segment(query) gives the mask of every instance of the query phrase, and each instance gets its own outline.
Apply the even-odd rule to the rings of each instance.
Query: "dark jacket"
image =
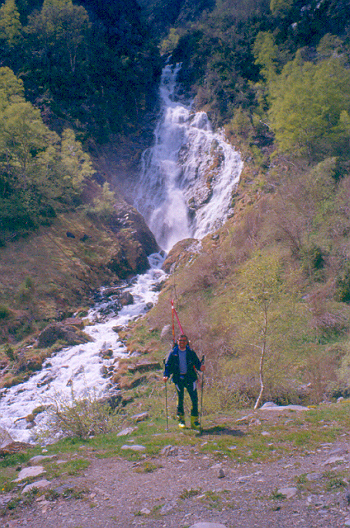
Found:
[[[175,384],[179,383],[180,375],[179,356],[178,349],[178,345],[176,344],[170,353],[165,363],[164,377],[165,376],[169,378],[172,374],[172,379]],[[197,370],[200,370],[201,362],[194,351],[187,345],[186,348],[186,353],[187,373],[185,376],[185,382],[192,382],[197,380]]]

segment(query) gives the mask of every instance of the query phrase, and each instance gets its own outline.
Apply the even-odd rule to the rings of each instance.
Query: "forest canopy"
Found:
[[[76,204],[86,179],[92,176],[93,170],[88,154],[84,153],[80,142],[76,140],[74,130],[66,128],[60,136],[49,129],[44,123],[39,110],[24,98],[23,82],[17,78],[11,70],[5,67],[0,69],[0,229],[3,234],[10,230],[15,230],[24,233],[53,218],[58,210]]]
[[[2,56],[1,65],[9,67],[23,80],[28,99],[41,110],[47,123],[60,132],[69,123],[84,141],[91,137],[96,141],[107,141],[111,134],[125,134],[134,128],[141,115],[150,107],[160,69],[160,61],[158,49],[142,21],[140,9],[135,0],[124,2],[117,0],[107,5],[98,1],[46,0],[32,4],[19,0],[5,0],[0,7],[0,49]]]

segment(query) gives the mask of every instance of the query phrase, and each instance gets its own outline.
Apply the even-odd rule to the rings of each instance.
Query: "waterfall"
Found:
[[[239,179],[242,168],[242,161],[239,155],[226,140],[222,132],[214,132],[205,112],[192,112],[191,105],[187,106],[176,100],[176,80],[180,67],[167,65],[163,70],[160,87],[161,110],[155,132],[154,145],[143,153],[142,169],[135,196],[135,205],[143,215],[161,248],[167,251],[178,241],[190,237],[200,239],[221,226],[230,214],[233,194]],[[50,404],[56,394],[69,395],[73,386],[75,398],[82,398],[92,387],[97,397],[113,392],[113,387],[106,373],[114,371],[117,360],[128,352],[113,328],[124,325],[146,312],[150,304],[156,302],[158,294],[153,287],[164,279],[165,273],[160,269],[163,259],[159,254],[149,257],[151,268],[147,273],[140,275],[130,284],[124,286],[132,295],[135,302],[116,313],[112,301],[102,300],[88,313],[91,325],[86,327],[86,332],[93,338],[92,342],[63,349],[44,362],[42,370],[34,375],[27,381],[13,387],[0,390],[0,429],[5,428],[16,441],[36,442],[38,429],[45,424],[46,412],[39,413],[29,429],[26,419],[36,408]],[[104,354],[107,349],[113,353]]]
[[[144,217],[161,248],[167,251],[177,242],[185,238],[191,237],[200,239],[221,226],[232,211],[232,195],[238,183],[243,164],[240,156],[226,140],[222,132],[214,132],[205,112],[192,112],[191,105],[187,106],[176,100],[176,81],[181,65],[172,66],[168,64],[163,70],[160,86],[161,109],[154,136],[154,145],[145,151],[142,158],[142,168],[135,198],[135,206]]]

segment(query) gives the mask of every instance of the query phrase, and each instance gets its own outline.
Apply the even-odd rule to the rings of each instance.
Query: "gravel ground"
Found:
[[[200,522],[220,523],[229,528],[343,528],[350,525],[350,511],[347,493],[347,477],[350,473],[349,446],[346,438],[333,444],[323,444],[314,452],[299,456],[291,455],[273,462],[238,464],[227,458],[218,462],[213,455],[205,455],[190,447],[165,449],[161,456],[144,459],[136,463],[119,458],[97,459],[90,453],[91,464],[83,475],[52,480],[50,488],[59,492],[59,497],[49,502],[43,494],[30,505],[15,510],[4,518],[3,526],[10,528],[20,527],[35,528],[91,528],[104,527],[186,528]],[[68,488],[84,491],[80,498],[63,498],[63,491]]]

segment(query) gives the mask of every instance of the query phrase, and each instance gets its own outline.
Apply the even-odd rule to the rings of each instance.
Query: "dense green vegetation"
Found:
[[[102,2],[85,1],[77,5],[70,0],[47,0],[36,2],[5,0],[0,7],[0,51],[1,55],[0,82],[1,105],[0,112],[1,129],[0,148],[0,243],[35,229],[41,224],[49,224],[59,212],[75,209],[81,202],[82,192],[93,176],[92,162],[86,151],[97,143],[107,141],[113,134],[116,141],[137,128],[144,112],[150,108],[159,69],[159,53],[141,20],[140,10],[135,1],[111,3],[107,9]]]

